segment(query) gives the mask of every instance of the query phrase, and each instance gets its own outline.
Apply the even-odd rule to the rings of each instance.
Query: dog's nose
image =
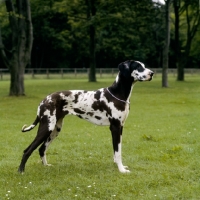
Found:
[[[154,74],[154,72],[152,70],[150,73],[150,76],[153,76]]]

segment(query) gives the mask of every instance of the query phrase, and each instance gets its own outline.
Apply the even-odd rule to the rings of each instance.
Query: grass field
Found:
[[[42,99],[49,93],[56,91],[71,89],[83,89],[92,90],[110,85],[114,80],[103,78],[96,83],[88,83],[86,79],[30,79],[25,80],[26,96],[22,97],[8,97],[9,81],[0,81],[0,144],[1,148],[0,155],[0,200],[9,199],[18,200],[32,200],[95,199],[139,200],[160,199],[193,199],[200,199],[200,76],[187,76],[185,82],[177,82],[174,77],[169,77],[169,88],[161,88],[161,76],[156,76],[152,82],[137,83],[132,93],[131,102],[131,111],[124,127],[122,153],[124,166],[128,164],[131,174],[119,174],[117,167],[113,162],[113,153],[109,128],[96,126],[73,116],[66,116],[62,131],[59,136],[51,145],[47,153],[47,160],[54,166],[48,167],[43,167],[36,149],[26,164],[26,170],[24,174],[18,174],[17,170],[23,151],[35,137],[37,128],[27,133],[21,133],[21,127],[25,124],[31,124],[35,118],[37,106]]]

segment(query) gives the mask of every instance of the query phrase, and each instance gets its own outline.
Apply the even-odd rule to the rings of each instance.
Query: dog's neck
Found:
[[[131,95],[132,89],[135,83],[136,83],[132,77],[128,78],[127,78],[123,76],[119,73],[116,78],[116,79],[112,85],[112,86],[109,87],[109,90],[113,95],[122,100],[125,101],[129,102],[130,97]]]

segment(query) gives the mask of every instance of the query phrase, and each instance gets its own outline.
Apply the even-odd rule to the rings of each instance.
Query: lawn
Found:
[[[46,167],[42,165],[36,149],[28,161],[23,175],[17,172],[23,151],[35,137],[37,128],[28,133],[21,133],[21,127],[25,124],[31,124],[35,118],[37,106],[42,99],[49,93],[56,91],[72,89],[83,89],[92,90],[112,84],[113,79],[105,78],[99,79],[97,83],[88,83],[86,79],[25,79],[26,97],[8,97],[9,81],[0,81],[0,134],[1,138],[0,143],[1,148],[0,157],[0,200],[8,199],[21,200],[33,200],[94,199],[140,200],[159,199],[200,199],[200,193],[200,80],[200,76],[187,76],[185,82],[177,82],[173,76],[169,77],[169,88],[161,88],[161,79],[158,75],[150,82],[137,83],[133,90],[131,100],[131,111],[124,127],[122,153],[124,166],[128,164],[131,174],[121,174],[113,162],[113,153],[109,128],[96,126],[74,116],[67,116],[64,121],[64,126],[59,136],[50,146],[47,152],[47,158],[52,167]]]

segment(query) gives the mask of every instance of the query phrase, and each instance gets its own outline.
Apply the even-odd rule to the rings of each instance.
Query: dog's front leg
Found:
[[[130,171],[126,169],[127,167],[128,166],[123,166],[122,162],[122,158],[121,154],[122,150],[121,143],[122,145],[122,136],[123,126],[121,126],[119,121],[117,120],[112,120],[115,122],[111,123],[110,128],[112,134],[112,138],[114,153],[114,161],[117,165],[120,172],[123,173],[129,173]]]

